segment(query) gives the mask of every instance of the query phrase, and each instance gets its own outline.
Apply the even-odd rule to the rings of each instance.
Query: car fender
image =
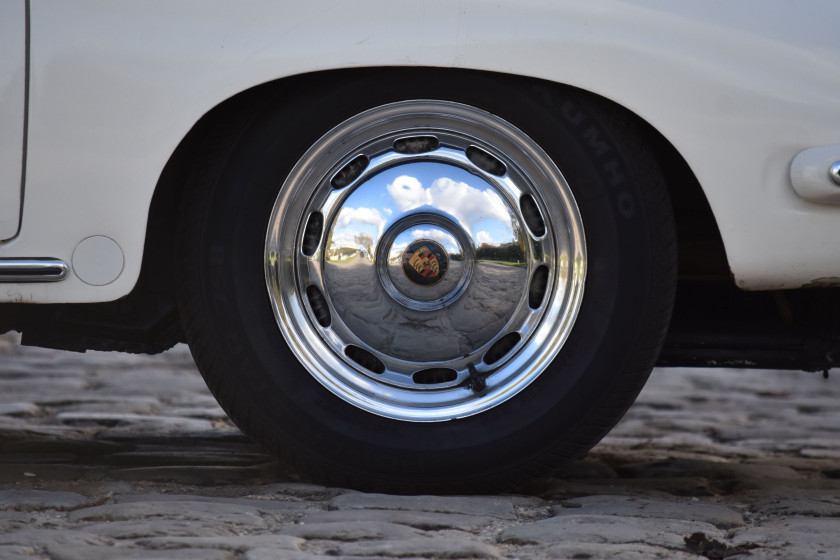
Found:
[[[779,0],[730,3],[589,1],[510,3],[472,2],[253,2],[243,5],[213,0],[139,3],[62,2],[56,0],[31,4],[29,123],[25,198],[19,235],[0,246],[0,257],[52,257],[70,264],[71,272],[62,282],[5,284],[0,291],[0,301],[65,302],[111,301],[129,293],[139,276],[150,203],[161,172],[178,145],[201,116],[225,100],[255,85],[311,72],[362,67],[419,66],[481,70],[526,76],[577,87],[607,97],[638,115],[668,139],[687,162],[704,189],[719,227],[737,285],[752,289],[795,288],[817,279],[840,278],[836,239],[840,231],[840,206],[808,202],[798,197],[790,185],[789,164],[801,150],[840,142],[840,48],[834,28],[840,7],[831,1],[811,1],[807,9]],[[89,285],[75,272],[74,252],[83,240],[93,237],[111,238],[120,248],[125,262],[116,278],[102,286]]]

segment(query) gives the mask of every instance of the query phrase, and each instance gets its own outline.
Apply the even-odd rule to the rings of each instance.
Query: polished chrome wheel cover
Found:
[[[299,161],[280,190],[270,218],[265,246],[266,284],[277,322],[292,351],[311,375],[339,398],[369,412],[404,421],[443,421],[477,414],[516,396],[548,367],[569,335],[581,303],[586,267],[584,232],[577,205],[563,176],[542,149],[520,130],[499,117],[473,107],[452,102],[423,100],[400,102],[374,108],[344,122],[319,139]]]

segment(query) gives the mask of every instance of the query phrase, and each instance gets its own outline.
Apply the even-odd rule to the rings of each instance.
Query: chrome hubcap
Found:
[[[265,248],[267,288],[278,324],[292,351],[312,376],[340,398],[371,413],[406,421],[443,421],[479,413],[512,398],[544,371],[566,340],[580,306],[586,267],[584,235],[579,212],[566,182],[551,160],[529,137],[506,121],[473,107],[442,101],[406,101],[376,108],[349,119],[322,137],[300,160],[281,189],[270,219]]]

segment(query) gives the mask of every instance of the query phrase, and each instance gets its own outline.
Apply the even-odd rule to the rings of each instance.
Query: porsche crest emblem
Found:
[[[409,260],[411,267],[420,275],[425,277],[436,278],[440,271],[439,262],[429,249],[425,245],[413,253]]]
[[[428,240],[419,240],[409,245],[403,255],[403,269],[406,275],[412,282],[424,286],[429,286],[437,283],[445,275],[448,264],[448,260],[445,250],[438,243]]]

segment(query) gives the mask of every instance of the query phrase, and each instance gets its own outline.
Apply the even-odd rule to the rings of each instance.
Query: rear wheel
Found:
[[[673,295],[675,257],[670,209],[661,177],[626,115],[609,104],[571,90],[478,75],[409,71],[368,75],[302,92],[287,92],[258,111],[240,112],[197,175],[187,196],[181,239],[181,307],[190,346],[212,391],[241,428],[307,476],[332,483],[379,488],[461,490],[504,487],[544,473],[593,446],[631,404],[652,367],[668,321]]]
[[[409,100],[378,106],[347,120],[318,140],[299,161],[282,188],[269,220],[265,257],[269,296],[280,330],[297,358],[314,378],[340,399],[368,412],[397,420],[427,422],[452,420],[484,412],[515,396],[532,382],[555,356],[570,332],[581,303],[586,267],[584,231],[572,193],[550,158],[524,133],[501,118],[472,106],[441,100]]]

